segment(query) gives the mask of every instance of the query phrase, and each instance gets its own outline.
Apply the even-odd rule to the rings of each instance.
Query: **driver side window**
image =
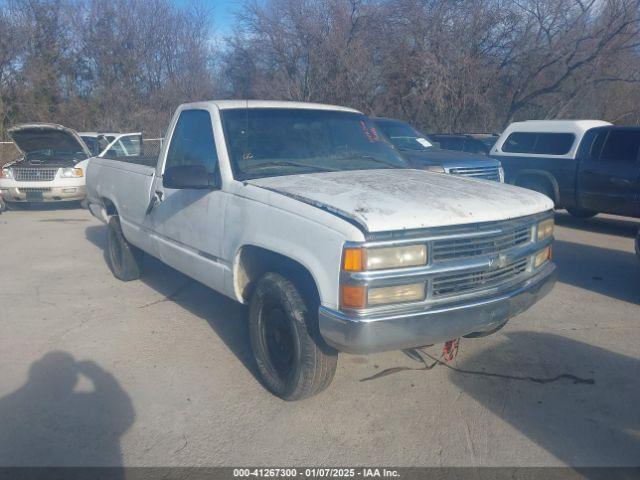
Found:
[[[216,171],[218,159],[213,134],[211,119],[209,112],[205,110],[185,110],[180,115],[173,133],[166,160],[165,169],[180,166],[204,166],[209,174]]]

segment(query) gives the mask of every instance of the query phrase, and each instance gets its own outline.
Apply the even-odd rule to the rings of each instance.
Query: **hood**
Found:
[[[90,157],[91,155],[87,147],[80,137],[77,132],[61,125],[44,123],[21,124],[10,129],[8,133],[16,145],[27,158],[36,155],[41,163],[49,163],[49,161],[69,160],[80,161]]]
[[[467,166],[500,166],[500,161],[483,155],[478,154],[433,148],[428,150],[420,151],[400,150],[401,154],[410,162],[413,167],[420,168],[425,165],[431,165],[435,164],[453,168]]]
[[[553,202],[542,194],[515,186],[436,173],[421,170],[401,169],[383,169],[319,173],[262,178],[247,181],[247,183],[285,195],[334,213],[355,222],[367,233],[457,225],[504,220],[538,213],[553,209]]]

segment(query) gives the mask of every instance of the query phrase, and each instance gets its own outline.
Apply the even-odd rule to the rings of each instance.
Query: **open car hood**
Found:
[[[457,176],[410,169],[384,169],[317,173],[271,177],[249,180],[249,184],[279,193],[328,211],[357,223],[366,233],[458,225],[511,219],[543,212],[553,209],[553,202],[547,197],[531,190],[491,181],[462,178]]]
[[[58,124],[42,123],[33,123],[29,124],[22,124],[12,128],[8,132],[10,136],[22,153],[27,156],[32,153],[49,149],[62,152],[77,152],[76,160],[80,161],[91,156],[91,153],[76,131]]]

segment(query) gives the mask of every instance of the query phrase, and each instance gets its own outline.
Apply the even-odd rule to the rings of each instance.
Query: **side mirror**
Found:
[[[208,172],[204,166],[198,165],[190,165],[186,166],[182,166],[170,167],[165,170],[163,177],[163,185],[165,188],[178,189],[213,189],[216,185],[216,175]]]

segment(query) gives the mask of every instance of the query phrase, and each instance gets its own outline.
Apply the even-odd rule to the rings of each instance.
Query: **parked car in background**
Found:
[[[17,160],[4,165],[0,171],[0,193],[8,204],[15,203],[81,201],[85,196],[85,178],[86,166],[91,155],[86,145],[75,131],[61,125],[44,123],[31,123],[17,126],[9,130],[9,134],[23,156]]]
[[[455,152],[441,149],[428,140],[426,136],[415,129],[408,123],[393,119],[383,118],[375,118],[374,122],[378,130],[403,156],[409,163],[412,168],[429,170],[435,172],[459,175],[502,182],[504,179],[500,161],[481,155],[464,152]]]
[[[110,156],[125,156],[140,155],[142,144],[142,135],[140,132],[130,133],[110,133],[88,132],[80,132],[79,134],[91,152],[93,156],[103,156],[111,149]]]
[[[363,354],[442,342],[462,336],[488,336],[549,292],[556,278],[550,252],[553,239],[553,203],[543,195],[512,186],[407,168],[409,163],[379,135],[373,121],[360,112],[344,107],[290,102],[229,100],[183,104],[175,113],[154,167],[133,157],[91,159],[87,176],[88,204],[92,214],[108,225],[107,254],[113,274],[124,282],[140,277],[143,251],[234,300],[249,305],[249,337],[261,380],[271,392],[287,400],[301,399],[325,389],[333,379],[339,351]]]
[[[590,120],[550,120],[546,121],[529,121],[512,123],[499,138],[491,152],[492,156],[502,162],[507,182],[543,193],[554,201],[556,208],[566,208],[573,216],[585,218],[604,213],[640,217],[640,127],[626,127],[614,126],[607,122]]]
[[[499,136],[498,134],[488,133],[476,133],[462,134],[464,133],[452,134],[433,133],[428,135],[428,139],[437,144],[441,149],[456,151],[481,154],[488,155]]]

